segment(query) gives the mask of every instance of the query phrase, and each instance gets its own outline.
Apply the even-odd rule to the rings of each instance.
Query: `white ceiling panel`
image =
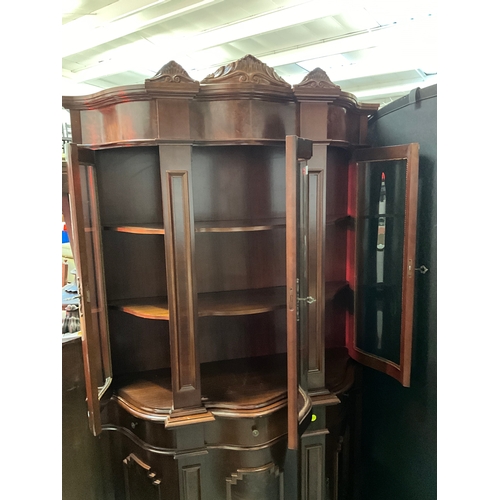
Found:
[[[420,0],[417,4],[392,0],[172,0],[63,0],[62,31],[62,68],[64,87],[76,95],[84,88],[104,89],[118,85],[141,83],[172,58],[183,66],[193,78],[201,79],[217,68],[247,54],[252,54],[276,69],[280,75],[292,84],[299,82],[311,66],[323,68],[342,89],[359,95],[369,102],[376,102],[378,94],[382,105],[406,93],[409,85],[424,87],[437,82],[437,0]]]

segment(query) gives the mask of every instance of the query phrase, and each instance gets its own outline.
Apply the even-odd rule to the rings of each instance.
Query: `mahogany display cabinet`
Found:
[[[382,371],[408,386],[410,379],[418,161],[417,143],[372,149],[366,143],[367,119],[379,106],[361,103],[334,84],[320,68],[311,72],[294,88],[258,59],[247,56],[196,82],[173,60],[143,84],[109,89],[84,97],[63,97],[63,106],[70,110],[73,137],[68,152],[71,215],[80,290],[87,397],[91,432],[108,434],[115,499],[142,500],[314,500],[349,498],[356,447],[356,368],[359,362]]]

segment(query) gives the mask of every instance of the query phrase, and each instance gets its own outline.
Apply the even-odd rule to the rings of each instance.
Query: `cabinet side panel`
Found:
[[[350,158],[350,154],[347,150],[335,147],[328,147],[327,152],[327,188],[326,209],[328,220],[343,217],[347,214],[348,183],[347,171]]]
[[[335,147],[329,147],[327,153],[326,190],[326,213],[324,274],[326,283],[330,283],[347,281],[348,236],[352,229],[349,218],[348,201],[348,167],[350,153],[346,150]],[[325,342],[327,348],[345,345],[345,313],[347,305],[345,293],[327,298],[325,309]]]
[[[108,301],[146,297],[167,297],[164,241],[161,235],[138,235],[104,230],[103,235],[103,254],[106,272],[106,288]]]
[[[329,282],[346,280],[346,239],[349,228],[349,221],[345,219],[348,214],[347,198],[348,182],[348,167],[349,155],[347,151],[337,148],[328,148],[327,159],[326,186],[326,203],[325,256],[325,281]]]
[[[162,209],[160,175],[158,153],[158,147],[137,147],[133,148],[112,149],[97,151],[96,156],[97,185],[100,198],[100,208],[101,222],[103,226],[109,226],[123,224],[160,224],[162,220]]]
[[[364,138],[364,131],[366,128],[366,116],[345,107],[330,104],[328,112],[328,139],[336,141],[344,141],[354,145],[359,144]]]
[[[168,321],[158,321],[141,318],[111,309],[108,314],[113,369],[116,376],[124,374],[165,368],[170,365],[169,330]]]

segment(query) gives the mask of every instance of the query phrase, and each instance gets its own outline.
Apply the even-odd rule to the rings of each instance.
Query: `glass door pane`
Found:
[[[400,146],[371,149],[357,152],[352,169],[351,195],[355,198],[354,208],[355,230],[353,250],[354,274],[351,278],[354,294],[354,310],[349,338],[350,355],[364,364],[393,376],[405,386],[409,385],[411,357],[415,252],[416,215],[418,180],[418,143]]]
[[[110,385],[112,376],[108,331],[108,325],[102,256],[101,237],[93,152],[70,144],[68,153],[70,204],[72,227],[80,300],[80,311],[82,330],[82,343],[89,415],[89,425],[95,436],[100,433],[101,427],[99,399]]]

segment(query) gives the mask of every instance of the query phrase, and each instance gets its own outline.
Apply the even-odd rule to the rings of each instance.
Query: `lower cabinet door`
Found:
[[[242,468],[233,473],[226,480],[226,500],[254,499],[259,500],[269,499],[284,500],[284,478],[283,473],[277,465],[272,462],[261,467],[247,468]]]
[[[165,491],[166,486],[149,465],[138,458],[135,454],[131,453],[123,461],[124,470],[125,492],[127,500],[161,500],[166,497]]]

